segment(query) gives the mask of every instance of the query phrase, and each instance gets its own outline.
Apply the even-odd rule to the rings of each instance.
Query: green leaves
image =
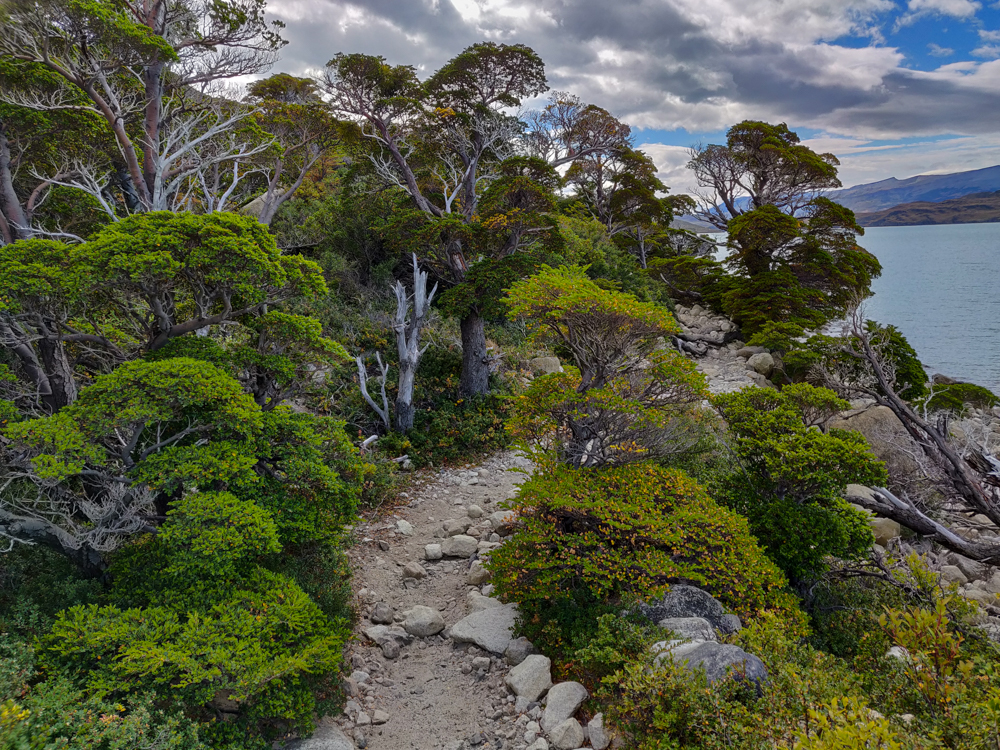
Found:
[[[171,509],[159,535],[159,541],[169,549],[171,563],[167,572],[193,577],[212,576],[230,580],[239,569],[258,556],[276,553],[281,550],[277,527],[267,512],[253,503],[239,499],[229,493],[199,492],[187,495]]]
[[[793,581],[811,577],[825,569],[824,558],[830,555],[850,559],[866,552],[873,542],[866,516],[842,500],[846,485],[852,483],[878,486],[886,482],[886,467],[872,455],[865,440],[857,433],[835,430],[825,434],[815,427],[848,405],[831,391],[799,383],[780,392],[752,387],[735,393],[715,395],[712,401],[728,425],[741,469],[717,481],[713,494],[750,519],[751,529]]]

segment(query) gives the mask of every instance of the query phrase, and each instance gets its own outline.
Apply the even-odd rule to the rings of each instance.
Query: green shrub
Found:
[[[770,389],[750,388],[714,397],[713,402],[728,425],[738,469],[717,478],[710,486],[714,496],[749,519],[751,530],[782,569],[795,581],[812,578],[826,569],[828,555],[855,560],[871,547],[873,539],[866,515],[852,508],[843,498],[847,483],[881,486],[886,480],[885,466],[872,455],[863,437],[854,432],[834,430],[824,434],[815,426],[848,405],[829,390],[796,383],[778,392]]]
[[[969,383],[956,383],[945,385],[934,385],[930,397],[926,402],[926,409],[931,412],[936,411],[950,411],[960,415],[964,413],[970,406],[979,409],[988,409],[1000,404],[1000,398],[984,387]]]
[[[80,750],[209,750],[199,738],[199,727],[179,712],[170,712],[156,706],[150,696],[125,696],[120,702],[88,696],[64,678],[54,678],[37,686],[29,696],[19,702],[10,701],[0,704],[0,746],[6,750],[52,750],[59,748]]]
[[[611,469],[572,469],[556,465],[523,483],[514,506],[521,516],[520,527],[513,539],[492,554],[488,564],[499,596],[520,605],[523,633],[549,651],[561,653],[573,645],[573,631],[585,630],[604,611],[594,605],[615,605],[632,596],[652,597],[676,582],[692,582],[706,589],[745,620],[766,609],[777,609],[793,629],[802,625],[802,618],[779,570],[766,557],[749,534],[745,520],[717,505],[694,481],[679,472],[649,464],[634,464]]]
[[[279,720],[310,730],[315,704],[309,687],[314,678],[337,670],[346,636],[346,624],[332,622],[300,588],[282,575],[260,571],[242,580],[194,586],[185,592],[170,590],[164,592],[162,604],[122,610],[114,606],[78,606],[61,613],[50,633],[42,639],[39,655],[43,668],[64,672],[96,697],[115,699],[142,692],[153,692],[179,709],[205,706],[219,694],[240,704],[244,731],[256,734]]]

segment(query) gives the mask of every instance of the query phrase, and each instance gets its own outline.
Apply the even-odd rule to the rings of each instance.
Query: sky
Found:
[[[270,0],[268,14],[285,22],[286,45],[277,69],[299,75],[318,70],[339,51],[383,55],[390,64],[412,64],[424,78],[469,45],[485,40],[529,45],[544,59],[549,85],[607,109],[632,127],[635,144],[651,156],[672,192],[689,192],[695,186],[685,165],[691,145],[724,142],[726,128],[746,118],[786,123],[813,149],[838,155],[844,186],[918,174],[955,172],[1000,164],[1000,0]]]

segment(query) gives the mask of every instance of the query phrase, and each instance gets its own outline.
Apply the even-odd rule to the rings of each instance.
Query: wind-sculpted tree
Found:
[[[323,336],[319,320],[282,310],[282,302],[304,301],[327,290],[317,265],[297,256],[281,256],[263,225],[247,217],[218,213],[199,216],[151,212],[110,224],[91,241],[70,247],[48,240],[22,240],[1,248],[3,342],[16,355],[0,372],[0,553],[43,546],[70,560],[101,594],[97,602],[59,612],[38,653],[46,675],[61,675],[85,695],[120,699],[139,693],[194,722],[212,747],[259,740],[294,726],[305,732],[313,726],[317,695],[330,692],[348,627],[340,594],[348,576],[338,542],[354,514],[367,467],[339,421],[294,409],[283,400],[307,394],[316,384],[316,373],[348,359],[342,347]],[[33,559],[52,562],[52,554],[33,554]]]
[[[264,20],[265,0],[237,0],[218,2],[195,0],[173,3],[164,0],[113,2],[105,0],[14,0],[0,8],[0,53],[19,63],[42,67],[61,82],[53,88],[12,88],[3,93],[9,103],[46,113],[76,108],[101,118],[114,139],[124,167],[116,177],[123,202],[129,212],[167,210],[201,173],[215,165],[244,159],[269,147],[269,140],[232,138],[236,127],[248,116],[249,110],[215,98],[211,86],[218,82],[267,70],[283,43],[278,34],[279,27]],[[106,165],[77,161],[64,184],[83,189],[98,199],[107,186]]]
[[[98,374],[140,354],[161,348],[174,338],[264,312],[268,305],[297,296],[313,296],[326,289],[317,265],[299,256],[279,254],[273,237],[255,219],[229,214],[192,215],[155,212],[127,218],[104,229],[86,244],[70,246],[51,240],[22,241],[0,248],[0,283],[6,294],[0,302],[0,342],[15,354],[27,390],[20,401],[31,400],[41,409],[52,412],[74,401],[81,369]]]
[[[587,155],[623,146],[629,130],[599,108],[582,106],[577,100],[555,101],[533,121],[537,124],[529,138],[523,138],[524,124],[508,112],[546,89],[543,63],[529,47],[488,42],[470,46],[421,84],[411,66],[389,66],[382,57],[339,54],[329,62],[321,83],[335,111],[358,124],[371,148],[367,156],[382,182],[404,191],[418,216],[406,220],[423,227],[419,251],[450,284],[464,284],[479,262],[497,260],[534,243],[539,227],[526,232],[522,221],[481,220],[483,202],[493,181],[512,175],[501,168],[525,146],[550,169]],[[490,383],[483,315],[474,293],[460,314],[463,349],[462,391],[465,396],[486,393]],[[539,168],[520,169],[523,180]],[[504,211],[506,218],[516,218],[511,211]]]
[[[857,244],[856,236],[864,233],[851,211],[822,196],[823,190],[839,186],[836,156],[816,153],[799,143],[799,137],[785,126],[746,120],[727,131],[727,144],[696,148],[689,163],[703,189],[699,216],[729,233],[730,254],[725,261],[732,275],[721,278],[713,272],[699,274],[713,286],[697,292],[716,303],[752,336],[771,322],[780,321],[798,326],[800,330],[815,328],[845,312],[853,300],[870,294],[870,282],[882,272],[878,261]]]
[[[296,443],[295,430],[266,450],[254,443],[277,417],[261,420],[285,399],[306,390],[318,371],[349,358],[339,345],[322,336],[318,321],[265,307],[295,297],[306,298],[326,290],[316,265],[297,256],[281,256],[263,227],[253,219],[225,214],[193,216],[150,212],[109,226],[88,243],[69,247],[46,239],[22,241],[0,248],[3,287],[10,290],[0,311],[0,332],[16,359],[0,388],[13,421],[3,452],[5,464],[0,503],[0,524],[6,537],[23,541],[39,540],[94,566],[94,554],[111,550],[129,534],[152,529],[189,472],[231,482],[227,471],[244,470],[278,445]],[[226,347],[196,332],[206,333],[227,328]],[[175,455],[183,468],[163,462]]]
[[[511,316],[523,318],[532,336],[568,351],[576,367],[536,379],[520,398],[511,428],[526,448],[541,460],[553,457],[574,467],[618,465],[688,452],[699,440],[697,405],[705,395],[705,382],[692,363],[674,350],[659,346],[658,340],[678,330],[668,311],[625,294],[599,288],[580,267],[544,268],[536,275],[512,285],[508,297]]]

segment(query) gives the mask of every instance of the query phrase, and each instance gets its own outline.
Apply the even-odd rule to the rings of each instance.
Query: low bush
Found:
[[[674,582],[690,582],[705,588],[741,617],[749,619],[768,609],[778,611],[793,631],[804,621],[780,571],[766,557],[748,531],[746,520],[718,506],[696,483],[681,472],[645,463],[607,469],[572,469],[558,465],[536,474],[523,484],[514,505],[521,516],[519,533],[492,554],[488,564],[499,596],[520,603],[522,632],[546,651],[566,655],[594,633],[598,616],[620,607],[629,597],[649,598],[666,590]]]
[[[734,393],[715,395],[713,402],[728,425],[730,436],[729,447],[735,456],[734,469],[721,475],[710,485],[714,497],[749,519],[750,529],[793,582],[814,578],[826,569],[829,555],[856,560],[872,546],[873,538],[866,516],[843,500],[847,483],[879,486],[886,482],[885,466],[871,453],[865,439],[858,433],[840,430],[820,431],[817,426],[835,413],[850,406],[831,391],[797,383],[778,391],[751,387]]]
[[[924,407],[928,412],[943,411],[950,411],[960,415],[966,412],[969,407],[980,409],[988,409],[1000,404],[1000,398],[984,387],[969,383],[956,383],[944,385],[934,385],[930,391]]]

